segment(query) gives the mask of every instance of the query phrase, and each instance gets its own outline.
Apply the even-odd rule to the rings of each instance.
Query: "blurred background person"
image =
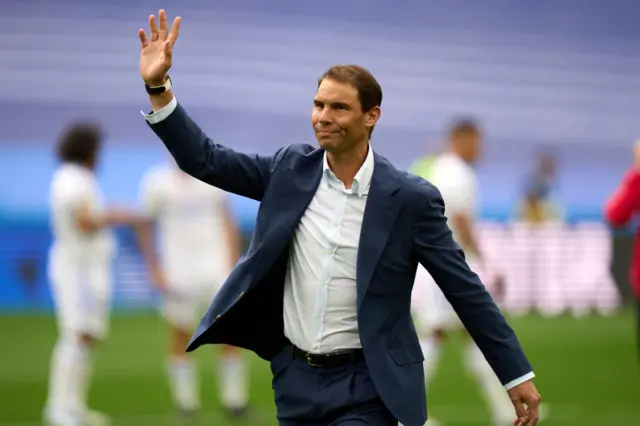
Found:
[[[620,185],[608,200],[605,209],[605,217],[610,224],[616,227],[628,226],[633,219],[640,213],[640,139],[637,139],[633,151],[633,165],[626,173]],[[638,358],[640,366],[640,228],[636,228],[635,233],[635,243],[629,277],[632,286],[635,299],[637,321],[636,325],[637,331]]]
[[[555,157],[549,153],[544,153],[537,158],[532,172],[528,175],[525,181],[524,192],[518,210],[517,219],[536,224],[550,221],[562,220],[563,214],[561,205],[553,196],[553,191],[555,187],[557,179],[557,163]]]
[[[475,272],[485,268],[486,259],[481,252],[480,244],[476,234],[476,225],[479,207],[479,185],[474,167],[482,153],[482,134],[475,121],[467,118],[455,121],[448,132],[445,151],[420,171],[427,174],[421,176],[435,185],[441,193],[445,204],[445,213],[455,239],[463,250],[468,263]],[[419,329],[422,336],[421,344],[425,360],[425,380],[429,383],[435,374],[444,341],[452,333],[464,334],[466,343],[465,352],[465,366],[479,384],[482,392],[488,403],[494,426],[505,426],[513,424],[511,403],[507,393],[477,346],[468,336],[456,313],[438,286],[426,270],[419,265],[415,287],[426,286],[422,297],[423,305],[418,308]],[[438,422],[431,417],[427,424],[434,425]],[[519,383],[512,383],[510,387]]]
[[[168,379],[175,405],[185,415],[193,414],[200,406],[198,375],[194,358],[188,355],[185,351],[197,322],[208,307],[213,297],[237,262],[240,254],[240,239],[238,229],[227,204],[225,192],[195,179],[181,171],[171,158],[171,164],[151,168],[143,177],[140,197],[147,223],[140,227],[139,243],[152,281],[163,296],[161,310],[169,329]],[[237,348],[222,345],[218,368],[219,396],[223,406],[232,416],[241,416],[246,412],[248,401],[248,374],[242,352]],[[152,230],[157,230],[160,256],[157,256]]]
[[[125,210],[105,208],[100,186],[95,175],[103,138],[101,129],[95,123],[79,122],[71,125],[61,136],[58,143],[57,155],[60,163],[50,183],[50,212],[53,243],[49,252],[48,274],[59,327],[59,336],[52,355],[47,399],[44,415],[45,422],[53,426],[97,425],[107,423],[106,415],[87,409],[87,400],[93,366],[93,351],[96,344],[107,335],[112,291],[112,264],[116,248],[115,239],[108,228],[118,225],[131,225],[135,223],[135,214]]]
[[[408,169],[409,172],[418,176],[424,177],[429,175],[434,164],[438,157],[438,154],[433,153],[429,153],[415,159],[411,164]]]
[[[531,171],[526,174],[520,201],[517,206],[513,220],[510,226],[513,245],[511,252],[513,262],[509,270],[509,280],[512,284],[508,290],[505,303],[517,315],[527,315],[533,310],[545,315],[558,315],[565,311],[570,299],[570,293],[578,288],[568,288],[564,278],[564,272],[567,268],[565,257],[570,250],[565,239],[566,228],[562,204],[555,197],[558,178],[557,158],[549,151],[544,151],[534,159]]]

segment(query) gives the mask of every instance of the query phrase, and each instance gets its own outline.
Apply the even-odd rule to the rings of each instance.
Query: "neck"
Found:
[[[464,157],[455,147],[451,147],[448,151],[450,153],[455,155],[464,161],[464,162],[468,163],[468,162]]]
[[[336,154],[334,153],[327,152],[327,158],[329,166],[332,171],[339,180],[342,181],[347,189],[351,188],[355,176],[365,161],[368,154],[369,144],[366,142],[357,145],[353,150],[346,152]]]

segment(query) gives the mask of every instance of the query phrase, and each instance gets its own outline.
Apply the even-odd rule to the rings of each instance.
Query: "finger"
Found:
[[[149,42],[149,41],[143,29],[139,29],[138,32],[139,37],[141,42],[141,47],[144,48],[148,46]]]
[[[530,426],[534,426],[538,423],[539,419],[539,401],[540,400],[536,399],[527,403],[527,413],[529,424]]]
[[[168,39],[169,39],[172,45],[177,41],[179,33],[181,21],[181,17],[176,17],[173,22],[170,34]]]
[[[157,26],[156,25],[156,20],[154,16],[150,14],[149,19],[149,23],[151,38],[150,36],[151,41],[155,41],[157,40],[159,35]]]
[[[517,419],[514,423],[514,425],[519,426],[525,426],[526,424],[525,422],[527,418],[527,413],[525,408],[522,402],[518,400],[512,400],[516,413],[517,417]]]
[[[164,42],[163,48],[166,59],[167,58],[170,60],[172,56],[172,45],[169,39]]]
[[[159,39],[162,40],[166,40],[169,31],[168,26],[167,17],[165,12],[162,8],[158,13],[159,21]]]

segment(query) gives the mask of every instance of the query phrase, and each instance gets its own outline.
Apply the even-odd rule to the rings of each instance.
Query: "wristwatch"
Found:
[[[163,85],[159,86],[149,86],[145,83],[145,88],[148,94],[153,95],[158,95],[166,92],[171,89],[172,84],[171,83],[171,79],[169,75],[166,75],[166,81]]]

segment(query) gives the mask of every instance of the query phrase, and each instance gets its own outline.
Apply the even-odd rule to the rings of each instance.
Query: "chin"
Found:
[[[326,138],[317,138],[319,144],[322,149],[329,151],[336,147],[336,142]]]

